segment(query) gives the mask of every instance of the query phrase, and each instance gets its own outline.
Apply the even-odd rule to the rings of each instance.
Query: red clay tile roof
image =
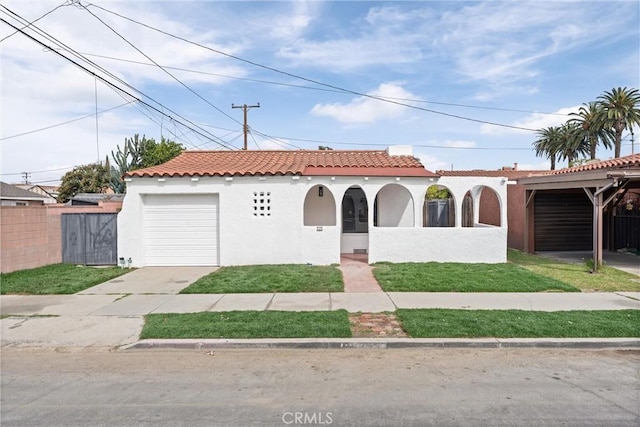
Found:
[[[437,175],[429,171],[413,156],[390,156],[384,151],[299,150],[301,151],[186,151],[175,158],[161,165],[129,172],[124,176],[131,177],[161,177],[214,176],[294,175],[321,176],[331,175],[354,176],[390,176],[413,177],[436,177]]]
[[[441,176],[464,177],[464,176],[473,177],[505,177],[509,179],[515,179],[543,174],[549,171],[525,170],[455,170],[453,171],[439,170],[435,172]]]
[[[552,171],[547,171],[545,175],[553,175],[587,171],[602,169],[617,169],[633,167],[635,168],[640,167],[640,154],[636,154],[607,160],[591,162],[576,166]]]

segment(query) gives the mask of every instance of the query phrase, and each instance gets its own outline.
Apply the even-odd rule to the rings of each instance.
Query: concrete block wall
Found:
[[[2,206],[0,210],[0,271],[4,273],[19,270],[37,267],[61,262],[60,217],[49,217],[45,206],[12,207]]]
[[[15,206],[0,206],[0,272],[4,273],[43,266],[62,262],[62,240],[61,213],[117,213],[121,208],[122,202],[104,203],[99,206],[80,206],[52,205],[19,207]]]

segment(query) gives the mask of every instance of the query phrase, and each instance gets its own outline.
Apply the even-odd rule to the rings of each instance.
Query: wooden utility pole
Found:
[[[249,109],[254,108],[258,108],[260,107],[260,103],[255,104],[257,105],[249,105],[245,104],[240,106],[241,105],[235,106],[237,105],[232,104],[232,108],[239,108],[243,109],[244,115],[244,127],[243,125],[244,133],[244,143],[243,150],[247,150],[248,142],[247,137],[248,139],[248,130],[249,130],[247,122],[247,113]]]

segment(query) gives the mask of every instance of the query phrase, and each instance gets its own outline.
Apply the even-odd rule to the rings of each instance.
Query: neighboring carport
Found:
[[[519,183],[524,185],[526,191],[525,204],[525,248],[528,252],[545,251],[591,250],[593,254],[595,271],[602,262],[603,248],[615,249],[613,242],[616,224],[615,209],[622,202],[629,191],[636,192],[640,189],[640,155],[632,155],[615,159],[588,163],[575,167],[553,171],[543,175],[533,176],[519,179]],[[637,226],[628,229],[625,233],[639,233]]]

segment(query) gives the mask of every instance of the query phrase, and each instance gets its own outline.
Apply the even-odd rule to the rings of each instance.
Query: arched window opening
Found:
[[[336,226],[336,209],[334,196],[329,189],[322,185],[317,185],[309,189],[305,197],[303,209],[303,224],[306,226]]]

